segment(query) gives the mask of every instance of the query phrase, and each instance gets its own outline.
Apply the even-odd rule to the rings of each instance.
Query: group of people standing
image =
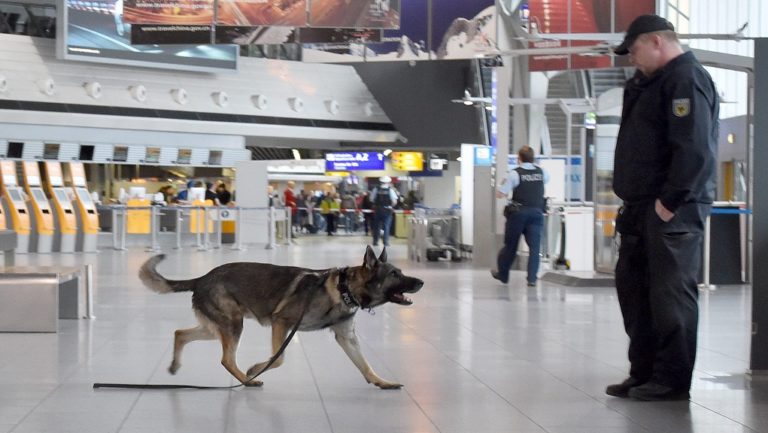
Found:
[[[414,191],[410,191],[408,195],[404,198],[398,193],[389,176],[379,177],[379,184],[370,191],[364,191],[360,193],[348,192],[341,194],[332,189],[320,194],[305,191],[295,192],[295,182],[288,182],[284,191],[281,204],[292,209],[294,230],[315,233],[319,224],[314,213],[317,208],[324,221],[326,234],[331,237],[337,231],[337,227],[342,221],[348,232],[354,232],[362,226],[366,236],[370,234],[373,238],[373,245],[378,245],[380,239],[386,247],[389,243],[394,211],[400,209],[413,209],[419,202]]]
[[[222,182],[215,185],[211,182],[204,182],[200,180],[191,180],[186,183],[186,188],[177,193],[176,189],[171,185],[164,185],[157,191],[163,195],[163,201],[167,204],[187,204],[191,203],[190,193],[192,188],[201,188],[205,187],[205,191],[204,200],[210,200],[216,205],[226,206],[232,202],[232,194],[227,188],[226,184]]]

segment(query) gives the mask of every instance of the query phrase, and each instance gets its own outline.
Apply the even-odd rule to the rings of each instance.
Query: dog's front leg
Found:
[[[344,351],[363,375],[367,382],[375,385],[382,389],[398,389],[402,387],[402,384],[387,381],[378,376],[365,359],[362,353],[354,328],[354,321],[351,319],[331,327],[335,334],[335,338]]]
[[[272,352],[273,356],[276,354],[282,345],[288,333],[289,329],[284,322],[275,321],[272,325]],[[248,378],[261,373],[268,363],[268,360],[254,365],[249,368],[246,374]],[[270,369],[276,368],[283,364],[285,355],[281,354],[270,367]]]

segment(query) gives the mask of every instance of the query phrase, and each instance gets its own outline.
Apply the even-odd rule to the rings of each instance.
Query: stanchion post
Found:
[[[177,211],[176,231],[176,244],[174,249],[181,249],[181,239],[183,227],[184,208],[178,208]]]
[[[91,264],[87,264],[84,268],[85,289],[86,311],[86,316],[83,318],[90,319],[94,319],[96,318],[93,311],[94,306],[93,301],[93,273]]]
[[[127,222],[127,207],[122,206],[121,209],[121,241],[120,250],[126,250],[126,244]]]
[[[241,219],[241,208],[237,207],[235,210],[236,213],[235,218],[235,242],[232,249],[237,250],[243,250],[241,240],[241,226],[242,228]]]
[[[218,249],[222,248],[223,227],[221,206],[217,206],[216,209],[217,216],[216,223],[216,242],[213,248]]]
[[[276,244],[275,222],[274,213],[274,207],[270,205],[268,212],[268,242],[265,248],[267,249],[271,249],[275,248]]]
[[[202,206],[198,206],[197,208],[199,212],[198,215],[197,222],[198,228],[197,232],[198,238],[198,251],[204,251],[208,250],[208,237],[207,217],[207,213],[206,209]],[[202,220],[202,228],[199,226]]]
[[[150,212],[151,218],[150,222],[151,238],[151,244],[147,251],[152,252],[157,252],[161,251],[158,243],[157,236],[157,232],[159,228],[159,214],[157,206],[150,206]]]
[[[210,249],[210,244],[209,221],[209,212],[207,207],[202,207],[203,221],[203,245],[205,250]]]
[[[113,207],[112,210],[112,227],[113,249],[115,250],[119,250],[118,245],[118,222],[117,224],[118,218],[118,212],[117,208]]]

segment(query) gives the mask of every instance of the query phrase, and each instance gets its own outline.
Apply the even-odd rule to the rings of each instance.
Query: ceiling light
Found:
[[[293,156],[295,160],[301,160],[301,158],[300,151],[297,149],[292,149]]]
[[[257,109],[262,110],[266,109],[268,102],[268,98],[264,95],[259,94],[257,95],[252,95],[251,99],[253,104]]]
[[[84,87],[87,94],[92,98],[97,99],[102,96],[102,88],[99,82],[93,81],[84,83]]]
[[[373,103],[371,102],[365,102],[367,103],[363,104],[363,111],[365,115],[365,116],[369,117],[373,115]]]
[[[221,91],[219,92],[215,92],[211,95],[215,103],[220,107],[226,107],[228,103],[228,95],[225,91]]]
[[[177,89],[172,89],[170,93],[175,102],[181,105],[185,105],[188,101],[188,95],[187,91],[183,88],[175,88]]]
[[[55,83],[53,79],[52,78],[48,78],[46,79],[38,82],[39,90],[43,93],[49,96],[53,96],[55,89]]]
[[[146,101],[147,95],[147,88],[143,85],[139,84],[134,86],[129,87],[129,91],[131,95],[136,101],[141,102]]]
[[[339,114],[340,106],[339,102],[333,99],[330,99],[325,101],[326,108],[329,113],[333,115]]]
[[[304,103],[302,99],[298,97],[290,97],[292,98],[288,98],[289,105],[292,110],[296,112],[300,112],[302,111],[304,107]]]

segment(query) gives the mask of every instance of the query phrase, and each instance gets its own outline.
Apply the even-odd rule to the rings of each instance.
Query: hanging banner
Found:
[[[398,28],[400,24],[400,0],[310,0],[309,19],[309,27],[337,27],[360,28]]]
[[[236,26],[282,26],[303,27],[307,26],[307,0],[218,0],[217,25]]]
[[[304,45],[303,60],[307,62],[408,61],[438,59],[455,59],[470,58],[496,52],[496,24],[497,18],[494,0],[443,0],[438,4],[425,0],[408,0],[401,3],[400,29],[385,29],[380,43],[351,44],[347,46]],[[311,13],[310,20],[313,26],[317,23],[318,16]],[[311,0],[311,5],[317,6],[319,2],[331,2],[331,0]]]
[[[132,24],[195,25],[213,25],[214,0],[123,0],[123,18],[124,22]]]

